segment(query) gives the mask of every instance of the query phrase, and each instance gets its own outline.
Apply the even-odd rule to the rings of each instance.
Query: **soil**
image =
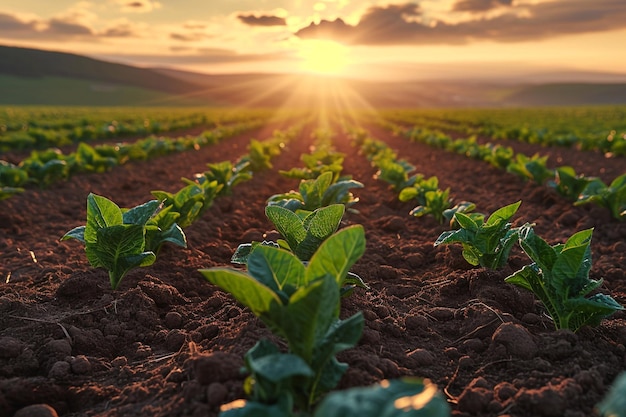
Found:
[[[235,159],[245,153],[250,138],[269,138],[276,126],[267,126],[200,150],[118,167],[105,174],[79,175],[44,190],[33,189],[0,203],[0,415],[5,416],[216,416],[221,404],[243,397],[242,356],[260,339],[271,334],[248,310],[202,278],[197,269],[228,265],[238,244],[277,236],[263,212],[268,196],[297,188],[297,181],[280,177],[278,170],[302,166],[299,156],[310,151],[312,123],[273,160],[274,169],[256,174],[252,180],[237,186],[232,196],[222,197],[187,231],[188,248],[164,246],[155,265],[130,271],[116,291],[111,290],[105,270],[91,268],[79,241],[58,241],[65,232],[85,222],[87,193],[93,192],[110,198],[124,208],[151,200],[150,190],[176,191],[184,185],[179,179],[204,170],[206,163]],[[590,416],[617,375],[626,368],[626,314],[618,312],[594,328],[585,327],[578,332],[557,331],[534,295],[503,282],[504,278],[530,262],[516,247],[504,269],[494,271],[467,265],[458,246],[433,247],[433,243],[447,227],[430,218],[413,218],[407,214],[414,205],[400,202],[386,184],[373,179],[374,170],[339,128],[334,146],[347,154],[343,171],[366,185],[354,193],[361,199],[343,223],[364,225],[368,250],[353,269],[372,289],[357,291],[342,302],[342,317],[363,311],[366,323],[359,345],[338,355],[349,367],[338,388],[358,386],[407,375],[429,378],[445,393],[455,416]],[[576,207],[550,189],[528,183],[481,162],[408,141],[371,126],[366,127],[427,176],[437,175],[441,188],[450,187],[455,201],[471,200],[485,213],[522,199],[514,224],[532,222],[538,234],[551,243],[562,242],[576,231],[594,226],[592,279],[605,278],[600,291],[611,294],[620,304],[626,304],[626,223],[611,218],[607,210],[591,205]],[[573,152],[560,156],[566,165],[584,164],[586,175],[624,171],[624,158],[601,159],[591,153]],[[537,148],[544,155],[553,148]]]

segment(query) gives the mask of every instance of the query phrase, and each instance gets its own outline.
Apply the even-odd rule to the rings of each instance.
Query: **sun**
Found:
[[[346,69],[349,63],[349,52],[347,47],[341,44],[327,40],[308,40],[303,42],[298,53],[301,59],[301,68],[303,71],[320,75],[341,75]]]

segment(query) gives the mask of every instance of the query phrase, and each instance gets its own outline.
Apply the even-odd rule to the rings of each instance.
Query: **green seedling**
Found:
[[[588,277],[592,265],[590,244],[593,230],[588,229],[575,233],[563,244],[550,245],[534,233],[532,226],[528,224],[519,227],[519,244],[533,262],[505,279],[505,281],[531,291],[541,300],[552,319],[557,329],[568,329],[576,331],[585,325],[598,325],[602,319],[624,308],[608,295],[600,293],[587,297],[587,295],[601,286],[603,280],[593,280]]]
[[[435,242],[434,247],[444,244],[461,243],[463,248],[463,257],[472,265],[478,265],[492,269],[497,269],[502,267],[506,264],[510,251],[518,239],[518,232],[517,228],[512,229],[509,221],[519,208],[521,201],[501,208],[492,213],[486,221],[481,218],[474,218],[461,212],[454,213],[454,218],[459,225],[460,229],[443,232]]]
[[[620,220],[626,219],[626,173],[614,179],[609,186],[599,180],[590,182],[580,194],[574,205],[580,205],[590,203],[594,203],[610,210],[613,217]]]
[[[315,179],[309,180],[303,180],[300,182],[299,191],[292,191],[288,193],[274,195],[268,199],[268,205],[274,205],[282,207],[294,212],[298,210],[314,211],[315,209],[328,206],[334,204],[343,204],[347,208],[358,202],[358,198],[355,198],[349,189],[354,188],[362,188],[363,184],[354,180],[343,180],[333,183],[333,172],[325,172]]]
[[[137,267],[149,266],[157,259],[154,252],[145,250],[146,223],[153,216],[159,205],[158,201],[154,200],[129,210],[124,213],[115,203],[104,197],[90,193],[87,199],[87,225],[75,228],[64,235],[60,240],[75,239],[82,241],[85,245],[86,256],[93,267],[102,267],[108,271],[112,289],[117,289],[123,277],[131,270]]]
[[[348,366],[337,361],[335,354],[355,345],[360,337],[364,322],[362,314],[358,313],[344,320],[339,319],[340,292],[350,267],[363,255],[365,248],[365,239],[363,227],[357,225],[343,229],[327,239],[314,254],[306,266],[291,252],[270,246],[258,246],[249,256],[247,273],[227,268],[214,268],[199,271],[206,279],[231,294],[264,322],[272,332],[287,341],[288,353],[282,354],[271,342],[264,342],[252,349],[246,357],[246,364],[251,376],[246,385],[253,400],[248,404],[256,409],[262,409],[266,405],[276,408],[278,403],[287,408],[284,414],[277,413],[271,415],[289,415],[289,407],[293,405],[300,410],[310,410],[322,394],[334,388]],[[222,415],[266,415],[257,410],[257,414],[227,414]]]

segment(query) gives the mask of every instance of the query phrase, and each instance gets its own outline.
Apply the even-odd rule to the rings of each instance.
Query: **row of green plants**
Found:
[[[279,154],[286,141],[293,139],[299,130],[295,128],[285,132],[276,131],[272,138],[262,142],[252,139],[248,148],[249,153],[238,159],[235,163],[225,162],[209,163],[207,171],[194,175],[194,180],[183,178],[185,186],[174,193],[163,191],[151,191],[155,199],[129,209],[121,208],[108,198],[90,193],[87,199],[87,218],[86,225],[77,227],[66,233],[60,240],[77,239],[83,243],[88,261],[95,268],[101,267],[108,271],[111,287],[117,289],[124,276],[134,268],[152,265],[155,261],[162,245],[167,242],[186,248],[186,237],[183,230],[190,226],[204,214],[218,196],[229,194],[235,185],[252,178],[253,173],[272,167],[269,159]]]
[[[277,204],[266,205],[266,214],[283,238],[276,242],[256,242],[240,245],[232,263],[245,265],[246,269],[214,268],[200,271],[206,279],[230,293],[265,323],[273,334],[285,342],[286,350],[267,340],[260,340],[245,356],[245,367],[248,374],[244,387],[249,399],[223,405],[221,417],[308,416],[323,417],[414,416],[450,416],[449,408],[434,384],[422,379],[410,378],[382,382],[374,386],[332,392],[348,366],[336,360],[336,354],[357,344],[363,328],[363,316],[359,313],[346,319],[339,319],[340,300],[351,293],[357,281],[349,270],[365,251],[364,229],[358,225],[338,230],[347,208],[358,200],[353,197],[346,201],[340,198],[304,208],[294,206],[292,210]],[[275,154],[275,149],[263,149],[253,140],[248,148],[251,152],[234,163],[209,164],[206,172],[197,175],[179,192],[129,210],[121,209],[102,197],[89,196],[87,225],[82,227],[82,241],[96,249],[86,256],[94,267],[107,267],[104,263],[125,248],[135,247],[135,253],[115,266],[121,268],[137,262],[140,267],[155,261],[159,243],[181,241],[182,228],[151,227],[156,216],[163,213],[174,221],[183,218],[178,207],[203,207],[205,203],[166,205],[166,201],[185,200],[184,196],[200,196],[202,184],[210,185],[212,198],[251,176],[246,167],[255,166],[270,167],[267,156]],[[509,241],[513,232],[519,242],[525,241],[533,264],[518,272],[519,276],[508,281],[529,289],[546,287],[548,301],[565,308],[568,325],[584,320],[589,324],[601,318],[599,313],[592,313],[591,306],[597,307],[599,299],[584,296],[601,284],[587,278],[591,264],[589,244],[591,231],[578,232],[563,245],[550,246],[533,234],[532,229],[512,228],[509,221],[519,206],[519,202],[494,212],[487,220],[483,215],[456,213],[454,217],[459,228],[480,237],[472,243],[487,254],[483,256],[475,248],[467,259],[505,259],[504,255],[477,241],[494,242],[500,238],[486,235],[487,229],[505,230]],[[617,385],[600,406],[605,415],[617,415],[624,390]],[[317,178],[301,179],[299,190],[309,189],[301,184],[322,181],[313,188],[321,190],[334,175],[332,170],[321,169]],[[126,238],[113,245],[97,241],[124,231],[137,238],[131,245]],[[569,315],[568,310],[578,306],[584,308],[588,315]],[[566,287],[573,279],[565,273],[575,271],[575,293]],[[79,238],[81,233],[79,228],[67,233],[66,238]],[[553,293],[556,289],[571,296],[567,299]],[[538,261],[530,255],[536,253],[546,257]],[[204,211],[200,208],[187,210],[198,215]],[[576,263],[581,251],[584,255],[577,270]],[[192,193],[182,192],[192,185],[196,187]],[[539,277],[529,277],[528,269]],[[144,236],[143,245],[139,243],[140,235]],[[553,317],[548,304],[540,297]]]
[[[464,155],[471,158],[481,160],[515,175],[525,180],[534,181],[537,185],[548,186],[564,197],[570,200],[576,205],[594,203],[609,210],[613,218],[623,221],[626,217],[626,173],[616,177],[608,186],[600,178],[578,174],[572,166],[562,166],[552,169],[547,167],[548,157],[536,154],[530,157],[521,153],[515,153],[512,148],[490,143],[480,145],[475,138],[463,139],[454,139],[443,133],[419,127],[414,127],[403,132],[412,141],[421,142],[440,149]]]
[[[602,152],[610,156],[626,156],[626,106],[595,106],[594,107],[501,109],[408,110],[383,112],[383,117],[388,120],[403,124],[424,126],[430,129],[458,132],[467,136],[476,135],[496,140],[505,139],[521,141],[546,146],[557,146],[574,147],[585,151],[589,150]]]
[[[475,209],[475,203],[464,201],[454,205],[454,200],[450,196],[450,188],[443,190],[439,188],[439,179],[435,176],[427,178],[422,173],[414,173],[416,167],[403,159],[398,159],[397,152],[389,147],[382,141],[370,137],[364,129],[348,129],[352,140],[352,145],[358,148],[360,153],[364,155],[377,170],[375,178],[389,183],[392,190],[398,194],[398,199],[404,202],[416,201],[417,205],[408,213],[416,218],[431,214],[439,223],[452,222],[454,213],[459,212],[469,213]]]
[[[454,214],[456,229],[443,232],[434,243],[435,246],[458,243],[462,245],[464,258],[471,265],[494,269],[505,267],[512,248],[517,243],[532,262],[506,278],[505,281],[530,291],[542,302],[557,329],[567,329],[575,331],[586,325],[598,325],[601,320],[624,308],[609,295],[598,293],[587,297],[602,285],[602,279],[594,280],[588,277],[592,266],[591,251],[592,228],[575,233],[563,244],[550,245],[535,233],[533,224],[526,223],[518,227],[512,227],[511,219],[519,208],[521,200],[494,211],[489,217],[476,213],[467,214],[460,212]]]
[[[534,233],[533,225],[528,223],[516,228],[512,227],[510,220],[519,208],[521,201],[496,210],[488,219],[483,213],[473,212],[475,204],[467,202],[448,210],[446,218],[441,204],[430,204],[440,222],[447,220],[453,229],[441,234],[433,245],[460,243],[463,248],[463,257],[472,265],[495,269],[503,267],[506,263],[513,247],[517,242],[533,262],[504,280],[532,291],[542,302],[553,319],[557,329],[565,328],[575,331],[584,325],[598,325],[602,319],[624,308],[608,295],[596,294],[588,298],[586,296],[600,287],[602,280],[593,280],[588,277],[591,266],[591,252],[590,247],[592,228],[575,234],[564,244],[551,246]],[[379,170],[378,177],[391,183],[396,192],[400,189],[400,199],[405,192],[404,200],[419,194],[421,177],[417,174],[409,178],[413,166],[404,161],[398,162],[395,158],[395,152],[390,150],[385,143],[368,137],[364,131],[353,132],[354,141]],[[393,175],[384,172],[387,162],[380,164],[376,160],[382,156],[384,162],[387,158],[393,165]],[[436,187],[436,181],[430,178],[431,190]],[[418,210],[428,211],[426,207]]]
[[[16,165],[0,160],[0,201],[22,191],[24,186],[37,185],[44,188],[54,182],[65,180],[77,173],[86,172],[104,172],[115,166],[122,165],[134,160],[145,160],[173,153],[199,149],[202,147],[214,144],[224,139],[261,125],[264,121],[256,120],[224,126],[207,131],[197,136],[189,136],[177,138],[157,137],[153,136],[130,143],[106,144],[91,146],[83,142],[79,144],[76,151],[66,154],[55,148],[42,151],[32,151],[29,156]]]
[[[245,265],[245,270],[230,268],[215,268],[199,270],[207,280],[229,293],[262,321],[272,333],[286,345],[286,350],[266,338],[259,341],[245,354],[245,370],[248,375],[243,386],[249,400],[238,400],[222,406],[220,417],[313,417],[449,416],[449,408],[436,386],[427,380],[412,378],[385,381],[373,386],[332,392],[349,366],[337,360],[336,354],[357,345],[363,331],[364,319],[361,312],[345,319],[339,319],[342,298],[350,294],[355,275],[349,270],[365,252],[365,233],[362,225],[354,225],[338,230],[345,211],[345,201],[323,203],[318,199],[318,204],[307,209],[270,204],[265,207],[266,215],[283,237],[277,242],[256,242],[239,245],[232,262]],[[322,167],[328,156],[318,150],[301,158],[310,167],[320,168],[317,178],[301,178],[301,185],[333,178],[333,169]],[[318,156],[317,163],[310,162]]]
[[[269,112],[260,110],[241,112],[235,112],[224,110],[209,110],[191,109],[182,111],[178,109],[88,109],[53,109],[29,112],[25,109],[6,109],[0,112],[0,152],[29,150],[63,146],[82,141],[88,141],[101,139],[120,138],[128,136],[146,136],[199,126],[203,126],[207,129],[213,128],[227,124],[238,123],[260,118],[265,119],[269,116]]]

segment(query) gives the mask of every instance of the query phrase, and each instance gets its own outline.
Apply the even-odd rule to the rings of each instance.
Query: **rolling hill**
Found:
[[[389,107],[426,107],[513,106],[613,104],[626,104],[626,83],[523,83],[510,80],[506,83],[465,80],[395,81],[382,82],[346,79],[297,74],[207,74],[167,68],[143,68],[99,60],[74,54],[6,46],[0,46],[0,104],[28,105],[142,105],[281,106],[298,107],[321,106],[346,106],[354,108]]]

